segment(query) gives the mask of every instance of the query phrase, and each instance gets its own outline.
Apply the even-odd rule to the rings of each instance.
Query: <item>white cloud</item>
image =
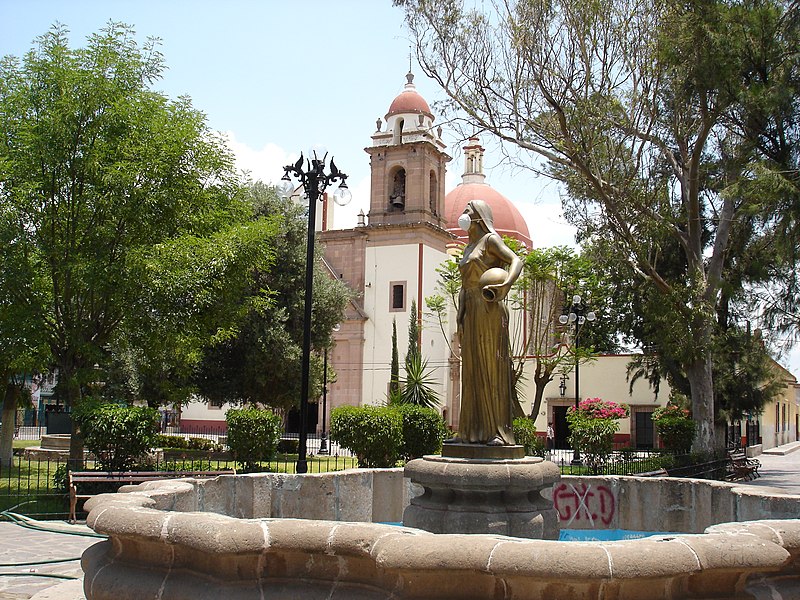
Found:
[[[234,154],[237,169],[250,172],[251,176],[254,180],[260,180],[268,184],[277,184],[283,174],[283,167],[296,160],[297,156],[289,153],[275,144],[269,143],[258,150],[250,147],[244,143],[237,140],[233,132],[227,131],[226,135],[229,147]]]

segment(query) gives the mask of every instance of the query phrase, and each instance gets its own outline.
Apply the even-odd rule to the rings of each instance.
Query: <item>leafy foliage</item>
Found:
[[[234,304],[243,307],[233,335],[219,338],[213,346],[205,350],[194,379],[201,394],[207,399],[237,404],[260,403],[278,410],[287,410],[299,402],[301,385],[300,375],[301,347],[303,335],[306,237],[307,226],[302,207],[280,200],[272,188],[258,181],[246,187],[246,198],[256,215],[280,225],[269,240],[278,269],[259,269],[252,276],[249,289],[232,297]],[[314,276],[313,315],[311,326],[312,349],[320,353],[331,344],[331,331],[343,318],[344,310],[351,294],[345,284],[333,278],[322,267],[321,252],[317,250]],[[322,362],[316,352],[312,353],[310,397],[319,397],[322,387]]]
[[[613,449],[614,434],[619,430],[619,424],[617,419],[629,417],[629,410],[627,406],[608,401],[603,401],[598,398],[592,398],[580,402],[577,408],[572,406],[568,409],[566,418],[570,428],[570,442],[573,447],[581,452],[587,465],[593,474],[598,474]]]
[[[773,321],[797,332],[798,187],[798,78],[800,25],[794,4],[779,0],[691,1],[682,3],[562,0],[547,4],[532,2],[461,3],[394,0],[404,8],[423,71],[439,83],[448,98],[441,104],[448,118],[462,125],[465,138],[477,128],[517,147],[504,146],[509,161],[559,180],[566,188],[565,216],[579,231],[580,241],[603,242],[607,262],[622,266],[649,293],[644,295],[653,310],[639,312],[653,335],[639,342],[670,346],[666,361],[675,365],[690,389],[693,415],[699,426],[694,449],[710,451],[717,445],[712,347],[716,324],[736,322],[723,313],[728,302],[752,308],[771,306]]]
[[[516,443],[525,447],[526,455],[544,457],[545,455],[545,447],[544,443],[540,437],[536,435],[535,420],[527,417],[519,417],[513,420],[513,432]]]
[[[155,39],[139,45],[130,26],[111,22],[79,49],[70,48],[66,28],[57,25],[36,40],[34,48],[21,59],[6,56],[0,63],[0,237],[3,243],[2,291],[23,315],[28,334],[40,332],[59,372],[57,391],[64,403],[76,410],[97,374],[94,364],[109,368],[111,353],[118,346],[148,360],[150,382],[159,380],[159,358],[171,367],[173,355],[190,362],[204,336],[228,328],[230,324],[198,317],[197,309],[213,306],[241,281],[241,271],[229,267],[247,262],[208,249],[225,247],[236,255],[241,248],[229,233],[250,214],[237,195],[239,184],[231,154],[220,137],[208,128],[203,114],[185,96],[173,101],[151,89],[166,67]],[[71,459],[82,460],[81,436],[72,435]],[[247,254],[263,252],[263,244],[246,243]],[[259,237],[255,227],[243,237]],[[144,322],[162,327],[139,327]],[[189,323],[188,336],[180,325]]]
[[[695,424],[691,417],[690,411],[676,404],[668,403],[667,405],[655,409],[652,415],[652,419],[657,428],[658,434],[664,447],[668,450],[678,453],[689,453],[695,434]]]
[[[400,449],[403,442],[403,418],[400,412],[389,407],[371,406],[341,406],[331,411],[330,438],[341,446],[348,449],[357,457],[359,466],[363,468],[387,468],[395,466],[400,454]]]
[[[228,439],[228,446],[236,462],[247,472],[259,471],[258,462],[271,459],[275,454],[281,435],[283,427],[281,418],[270,411],[253,408],[231,409],[226,412],[226,419]]]
[[[114,471],[130,470],[140,462],[150,449],[156,445],[160,421],[158,411],[152,408],[111,404],[97,404],[91,405],[87,403],[79,410],[73,413],[73,417],[79,421],[84,438],[85,445],[96,457],[103,470]]]
[[[400,404],[395,407],[402,416],[402,445],[399,451],[400,457],[407,461],[427,455],[440,453],[443,441],[448,433],[446,424],[436,409],[409,404]]]

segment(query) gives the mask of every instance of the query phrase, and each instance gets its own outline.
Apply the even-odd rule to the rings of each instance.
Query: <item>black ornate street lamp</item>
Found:
[[[587,321],[592,322],[596,320],[596,314],[592,311],[587,311],[586,306],[582,304],[582,300],[580,295],[574,295],[572,299],[572,305],[569,309],[569,313],[562,314],[559,318],[559,322],[563,325],[574,324],[575,328],[574,339],[575,367],[575,409],[578,410],[580,399],[579,376],[579,337],[582,327]],[[576,447],[574,450],[572,464],[578,465],[582,462],[579,451]]]
[[[352,196],[346,184],[347,175],[338,170],[331,157],[329,165],[329,173],[325,173],[327,154],[324,150],[311,150],[306,160],[302,154],[295,164],[283,167],[285,172],[278,187],[279,194],[285,198],[291,197],[296,188],[292,181],[290,174],[298,179],[308,201],[308,229],[307,233],[304,314],[301,378],[300,419],[298,453],[296,473],[304,473],[308,472],[307,457],[307,427],[310,368],[311,332],[316,214],[316,201],[323,199],[326,188],[337,181],[342,182],[332,196],[338,205],[347,205]]]

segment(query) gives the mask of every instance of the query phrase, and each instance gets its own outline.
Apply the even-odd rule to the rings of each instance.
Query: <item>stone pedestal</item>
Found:
[[[555,464],[538,457],[526,457],[515,459],[493,458],[463,458],[435,455],[411,461],[405,466],[405,476],[424,488],[424,493],[412,499],[404,513],[403,525],[437,533],[493,534],[538,539],[559,539],[558,518],[551,499],[542,496],[542,491],[551,489],[560,479],[560,471]]]

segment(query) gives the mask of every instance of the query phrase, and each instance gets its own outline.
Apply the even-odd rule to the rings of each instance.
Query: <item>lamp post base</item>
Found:
[[[329,454],[329,451],[327,441],[327,435],[323,432],[320,439],[320,446],[317,454],[324,455]]]

